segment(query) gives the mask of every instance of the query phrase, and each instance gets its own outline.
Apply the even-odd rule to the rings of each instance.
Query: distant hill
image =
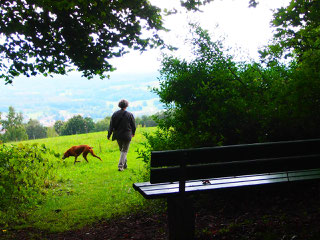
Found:
[[[7,113],[9,106],[13,106],[17,112],[22,112],[26,119],[32,118],[37,119],[44,125],[50,125],[57,120],[65,120],[78,113],[84,117],[88,116],[96,120],[109,116],[116,110],[118,101],[123,98],[127,99],[130,103],[128,110],[134,113],[135,116],[148,115],[154,114],[162,109],[162,105],[159,101],[158,96],[150,91],[150,87],[158,86],[157,73],[125,75],[115,74],[110,79],[102,80],[98,79],[88,80],[75,73],[68,76],[63,76],[27,78],[19,78],[11,85],[0,85],[1,94],[0,99],[1,104],[0,108],[0,112]]]

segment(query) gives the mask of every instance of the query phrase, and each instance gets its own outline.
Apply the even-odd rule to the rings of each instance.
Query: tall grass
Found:
[[[145,200],[132,188],[132,183],[141,180],[140,173],[144,171],[144,165],[142,161],[137,159],[138,155],[136,150],[143,147],[141,143],[145,141],[143,132],[149,132],[154,130],[154,128],[138,128],[137,132],[131,143],[128,155],[128,169],[120,173],[117,168],[118,160],[120,155],[116,141],[107,140],[107,132],[102,132],[59,137],[37,140],[25,141],[22,143],[35,143],[44,144],[49,148],[57,152],[62,154],[69,148],[74,145],[87,144],[93,147],[95,154],[102,158],[102,162],[98,159],[88,155],[88,164],[81,155],[78,159],[82,161],[74,165],[74,157],[55,161],[61,161],[57,170],[56,183],[48,190],[48,194],[46,200],[28,215],[26,225],[20,226],[21,228],[28,227],[34,227],[40,229],[54,231],[63,231],[78,228],[96,221],[114,216],[125,214],[139,209],[146,204]]]

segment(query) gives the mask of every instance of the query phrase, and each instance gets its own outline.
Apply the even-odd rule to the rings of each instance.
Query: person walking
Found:
[[[118,171],[122,171],[127,168],[127,155],[132,137],[134,137],[136,129],[135,120],[133,114],[127,111],[126,110],[129,105],[128,101],[124,99],[120,100],[118,105],[121,110],[114,112],[110,120],[110,124],[107,138],[109,141],[112,134],[112,141],[117,140],[120,152],[120,157],[118,165]]]

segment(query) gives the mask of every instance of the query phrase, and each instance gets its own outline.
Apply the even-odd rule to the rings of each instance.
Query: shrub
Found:
[[[316,138],[320,137],[319,123],[320,119],[320,104],[319,71],[306,63],[300,64],[293,61],[285,64],[275,60],[271,66],[255,62],[249,63],[235,61],[233,56],[223,46],[222,41],[212,41],[208,32],[196,25],[192,25],[192,37],[193,57],[189,60],[182,59],[172,56],[164,55],[160,72],[159,87],[153,89],[164,105],[165,110],[162,115],[157,121],[159,130],[153,135],[146,136],[148,143],[146,150],[138,152],[141,158],[148,164],[151,151],[160,150],[193,148],[248,143]]]
[[[48,159],[46,153],[55,154],[46,148],[44,144],[39,147],[37,144],[30,145],[28,144],[10,145],[0,144],[0,222],[0,226],[6,226],[8,223],[13,221],[18,222],[22,220],[21,215],[25,210],[38,204],[43,198],[46,192],[46,187],[48,187],[54,178],[54,166]]]

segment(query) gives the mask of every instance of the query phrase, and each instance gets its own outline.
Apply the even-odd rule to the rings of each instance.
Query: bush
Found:
[[[253,62],[249,63],[235,61],[233,56],[223,47],[222,41],[212,41],[208,32],[193,24],[192,33],[193,58],[189,60],[181,59],[172,56],[164,55],[160,72],[160,86],[153,90],[160,98],[165,107],[162,117],[157,120],[159,130],[153,135],[147,135],[148,144],[146,149],[138,152],[140,157],[148,164],[150,152],[157,150],[179,149],[202,147],[261,142],[319,138],[320,134],[319,122],[320,118],[320,98],[319,71],[306,63],[289,62],[284,64],[279,61],[274,61],[271,66]]]
[[[43,198],[46,192],[45,188],[48,187],[54,178],[54,166],[46,157],[46,153],[55,154],[47,149],[44,144],[40,148],[37,144],[29,145],[28,144],[10,145],[0,144],[0,149],[0,226],[5,226],[12,222],[19,222],[24,220],[20,216],[25,210],[38,204]],[[57,153],[55,157],[59,157]]]
[[[142,160],[145,166],[145,168],[143,168],[143,172],[141,172],[142,177],[145,181],[149,181],[150,171],[151,150],[152,151],[156,151],[174,149],[180,148],[176,141],[175,143],[173,136],[172,135],[173,131],[169,130],[168,131],[164,131],[159,128],[157,128],[155,132],[149,133],[144,133],[144,137],[145,136],[147,141],[142,143],[140,143],[144,146],[142,148],[138,148],[136,152],[138,153],[138,158]]]

